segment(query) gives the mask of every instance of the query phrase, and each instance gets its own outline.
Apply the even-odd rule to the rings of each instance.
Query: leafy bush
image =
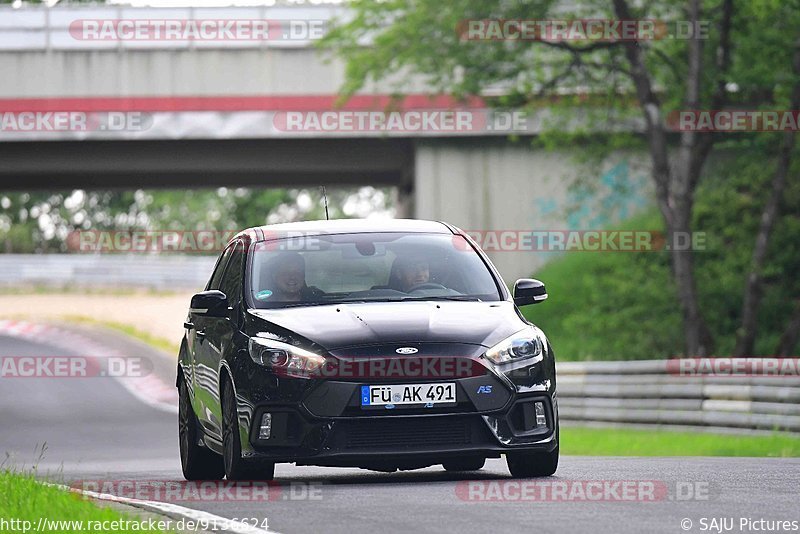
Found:
[[[524,309],[524,314],[547,332],[558,358],[562,360],[624,360],[665,358],[681,354],[683,350],[680,310],[671,276],[668,251],[652,252],[569,252],[532,274],[547,284],[550,299],[542,304]],[[743,291],[762,209],[767,198],[774,166],[744,153],[719,165],[698,190],[694,219],[694,230],[706,234],[706,249],[695,253],[695,265],[702,310],[715,337],[718,355],[731,354],[741,317]],[[800,273],[800,186],[791,180],[783,199],[781,215],[771,240],[765,272],[764,296],[759,311],[756,355],[772,354],[800,295],[800,281],[795,273]],[[664,230],[660,214],[652,210],[621,225],[620,230]]]

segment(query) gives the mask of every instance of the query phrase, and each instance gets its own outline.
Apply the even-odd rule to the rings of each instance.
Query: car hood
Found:
[[[280,335],[295,333],[329,350],[365,345],[388,343],[418,343],[422,342],[474,344],[489,347],[527,326],[512,303],[507,301],[493,302],[477,302],[430,301],[426,302],[380,302],[298,307],[282,309],[250,309],[249,313],[267,323],[264,328]]]

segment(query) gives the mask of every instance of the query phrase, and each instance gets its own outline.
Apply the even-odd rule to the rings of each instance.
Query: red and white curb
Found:
[[[230,532],[236,534],[279,534],[273,530],[265,529],[250,525],[245,522],[236,521],[199,510],[188,508],[171,503],[136,499],[101,493],[71,487],[59,484],[47,484],[69,492],[78,493],[92,499],[122,503],[172,517],[178,516],[193,521],[197,524],[214,525],[214,532]],[[220,524],[225,528],[215,528]]]
[[[34,323],[21,320],[0,320],[0,335],[28,340],[73,353],[95,358],[123,358],[128,356],[117,349],[100,343],[90,338],[72,330],[48,324]],[[118,381],[124,388],[142,402],[157,409],[171,413],[177,413],[178,395],[174,384],[167,383],[154,373],[150,373],[142,376],[114,376],[113,379]]]

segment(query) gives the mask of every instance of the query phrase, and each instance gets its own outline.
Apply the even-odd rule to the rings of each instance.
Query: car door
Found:
[[[195,310],[190,309],[189,320],[192,326],[187,336],[187,344],[191,358],[193,395],[193,407],[200,423],[206,432],[215,428],[211,418],[211,409],[216,403],[214,398],[219,396],[217,384],[217,367],[209,367],[209,362],[214,360],[209,353],[208,332],[211,318]],[[223,253],[218,261],[205,290],[219,289],[227,264],[234,248],[230,245]]]
[[[214,288],[224,292],[228,299],[228,315],[224,317],[206,317],[205,322],[205,347],[203,353],[203,365],[210,373],[213,368],[214,382],[218,386],[214,396],[206,407],[206,414],[209,431],[221,438],[222,432],[222,415],[219,394],[221,387],[219,380],[222,362],[230,353],[236,350],[234,337],[240,330],[242,318],[242,290],[245,253],[243,241],[238,240],[230,246],[230,255],[218,288]]]

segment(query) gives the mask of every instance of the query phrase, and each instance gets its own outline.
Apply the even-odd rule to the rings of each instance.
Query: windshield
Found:
[[[468,242],[461,236],[436,234],[372,233],[346,234],[297,237],[255,243],[250,266],[250,305],[257,308],[267,308],[368,301],[453,300],[496,301],[501,299],[495,280],[487,266]]]

